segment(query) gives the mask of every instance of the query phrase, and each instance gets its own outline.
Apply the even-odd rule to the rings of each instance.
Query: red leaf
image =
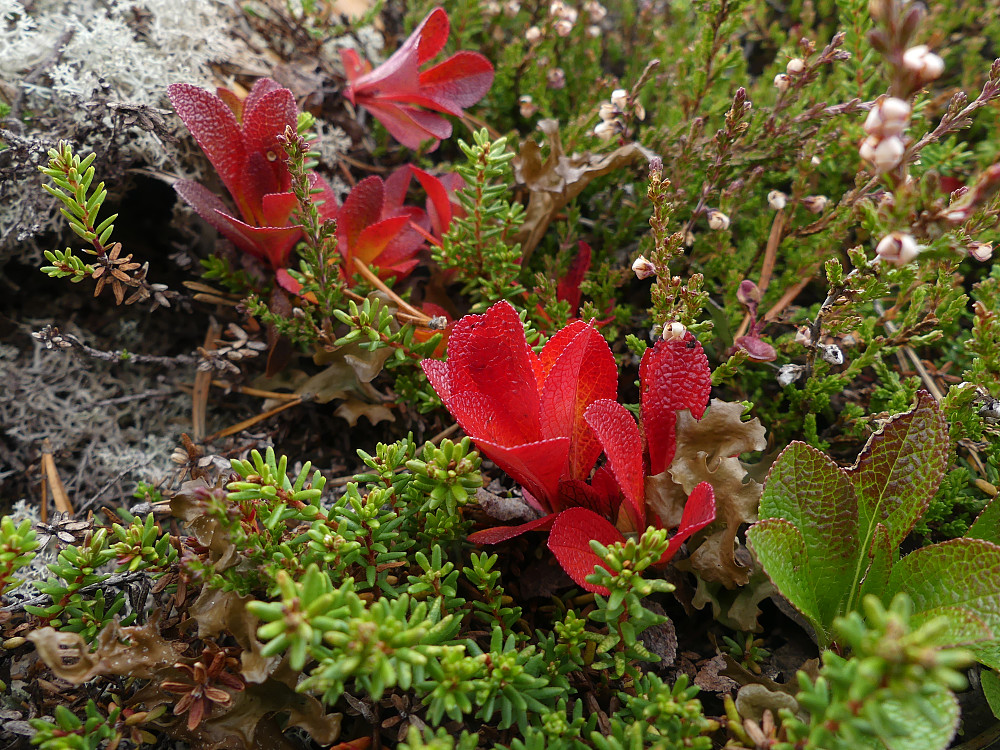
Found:
[[[384,187],[381,179],[376,176],[371,176],[356,184],[351,190],[338,214],[338,239],[342,249],[356,246],[359,238],[365,228],[380,220],[384,196]]]
[[[311,189],[320,191],[311,196],[312,202],[318,206],[319,214],[322,219],[335,219],[339,211],[339,204],[335,193],[327,181],[321,176],[314,172],[309,175]]]
[[[574,507],[581,507],[589,509],[609,520],[613,520],[616,511],[620,504],[621,493],[616,483],[611,478],[611,492],[607,485],[589,484],[579,478],[560,481],[559,486],[558,508],[562,510]],[[603,476],[608,476],[606,471]]]
[[[390,134],[403,145],[416,151],[425,141],[431,140],[438,141],[450,138],[452,131],[452,124],[439,115],[391,102],[364,101],[364,105],[383,125]],[[427,151],[433,151],[438,147],[436,142]]]
[[[284,134],[287,127],[296,128],[298,115],[296,103],[290,90],[278,87],[253,100],[249,96],[244,104],[242,125],[245,145],[248,152],[258,152],[266,156],[269,162],[284,162],[286,156],[278,140],[278,136]],[[267,153],[273,153],[273,160]]]
[[[548,530],[558,514],[551,514],[519,525],[494,527],[477,531],[466,538],[474,544],[496,544],[518,536],[531,530]]]
[[[299,204],[293,192],[267,194],[262,197],[262,214],[264,226],[279,227],[285,227],[288,223],[292,214]]]
[[[538,390],[531,363],[536,357],[528,346],[518,314],[508,302],[495,303],[484,315],[467,315],[457,322],[449,338],[448,350],[451,391],[453,395],[462,392],[474,392],[493,405],[497,422],[488,432],[470,434],[474,437],[483,437],[509,445],[534,442],[541,438],[539,419],[540,408]]]
[[[440,238],[448,231],[453,213],[451,199],[449,191],[443,182],[435,176],[418,168],[410,167],[413,173],[421,184],[428,197],[427,204],[427,211],[434,236]]]
[[[446,60],[421,73],[419,77],[421,100],[412,100],[416,103],[460,116],[463,109],[476,103],[490,90],[494,76],[494,69],[490,62],[481,54],[469,51],[462,51],[453,55]]]
[[[451,125],[440,117],[414,108],[419,106],[460,116],[463,108],[474,104],[488,91],[493,79],[493,67],[483,56],[473,52],[461,52],[420,74],[418,68],[443,50],[449,31],[449,20],[443,9],[438,8],[431,12],[392,56],[377,68],[368,70],[355,52],[342,51],[342,59],[349,84],[344,93],[353,104],[366,107],[401,144],[416,149],[425,140],[447,138],[451,133]]]
[[[168,95],[175,110],[211,162],[230,193],[236,196],[245,155],[242,132],[234,114],[220,99],[209,92],[189,84],[179,83],[168,86]]]
[[[708,403],[711,386],[711,376],[706,355],[701,345],[689,332],[683,339],[671,341],[660,340],[645,352],[640,364],[642,411],[642,422],[650,459],[650,475],[656,475],[668,469],[675,453],[676,412],[688,408],[696,419],[700,419]]]
[[[282,90],[282,86],[272,79],[268,78],[259,78],[252,86],[243,104],[242,109],[244,112],[257,106],[258,102],[266,95],[274,91]],[[238,117],[242,118],[242,114]]]
[[[373,264],[378,265],[378,258],[388,246],[402,230],[409,227],[410,219],[406,216],[400,216],[376,222],[366,227],[357,238],[356,242],[350,247],[349,257],[356,257],[366,264]],[[346,269],[349,275],[355,270],[352,265]]]
[[[571,313],[575,314],[579,308],[581,295],[580,286],[591,266],[592,250],[586,242],[579,240],[577,253],[573,259],[566,273],[559,281],[557,288],[557,299],[569,302]]]
[[[561,512],[554,521],[548,540],[548,546],[565,572],[580,586],[588,591],[608,595],[609,591],[604,587],[594,585],[587,582],[586,577],[594,573],[595,566],[604,564],[602,560],[590,547],[590,541],[595,540],[606,546],[626,539],[609,521],[589,510],[578,507]]]
[[[679,527],[670,541],[667,549],[658,564],[664,564],[672,558],[686,539],[712,522],[715,518],[716,508],[713,487],[707,482],[701,482],[692,490],[686,502]]]
[[[630,514],[633,528],[640,530],[645,529],[644,475],[642,461],[642,439],[632,414],[623,406],[610,398],[594,402],[586,411],[585,418],[596,434],[608,459],[608,464],[627,502],[626,508]]]
[[[617,393],[618,372],[614,357],[604,338],[592,327],[585,324],[581,326],[569,326],[554,337],[543,350],[542,361],[548,361],[550,349],[562,348],[547,373],[541,392],[541,432],[544,437],[569,436],[571,441],[568,477],[576,479],[587,479],[601,451],[601,443],[583,415],[591,404],[602,399],[615,400]],[[578,332],[563,346],[565,338],[559,334],[573,330]]]
[[[521,485],[536,498],[545,510],[550,511],[555,509],[559,491],[559,480],[566,465],[570,442],[568,438],[557,438],[512,446],[504,446],[477,436],[472,437],[481,452]],[[457,396],[453,401],[460,400]]]

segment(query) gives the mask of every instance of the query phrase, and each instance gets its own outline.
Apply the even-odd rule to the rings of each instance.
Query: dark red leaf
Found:
[[[237,195],[241,171],[245,158],[242,132],[234,114],[220,99],[209,92],[190,84],[179,83],[168,86],[168,95],[175,110],[208,158],[231,194]]]
[[[549,535],[548,546],[563,569],[576,584],[589,591],[606,595],[610,593],[607,589],[587,582],[586,577],[594,573],[595,566],[602,565],[602,560],[590,547],[590,541],[595,540],[606,546],[618,542],[625,541],[624,537],[610,522],[593,512],[583,508],[575,508],[564,511],[556,517]]]
[[[559,281],[557,288],[557,299],[569,302],[571,313],[575,314],[580,305],[581,293],[580,286],[591,266],[592,250],[586,242],[579,241],[578,250],[566,273]]]

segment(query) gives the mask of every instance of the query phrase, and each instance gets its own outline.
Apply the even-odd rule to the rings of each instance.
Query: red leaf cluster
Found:
[[[464,109],[478,102],[492,86],[494,74],[493,65],[477,52],[461,51],[422,72],[418,69],[441,52],[449,36],[450,26],[448,16],[442,8],[436,8],[427,16],[398,50],[387,60],[375,69],[352,49],[342,49],[341,56],[349,84],[343,93],[353,104],[364,107],[375,116],[400,143],[412,149],[418,148],[422,142],[431,139],[436,149],[438,141],[451,135],[452,127],[449,121],[435,113],[439,112],[461,117]]]
[[[618,374],[613,354],[602,336],[590,325],[577,320],[556,333],[537,355],[528,346],[520,319],[511,304],[498,302],[483,315],[467,315],[456,323],[449,338],[447,361],[426,360],[422,363],[430,381],[447,408],[483,453],[520,484],[526,499],[542,516],[522,525],[490,528],[471,535],[472,542],[497,543],[533,529],[550,529],[549,547],[573,581],[592,591],[603,591],[584,580],[601,561],[588,544],[595,539],[605,544],[624,540],[623,532],[641,532],[647,527],[645,477],[663,473],[673,460],[677,411],[688,409],[700,419],[708,403],[711,376],[703,349],[690,333],[678,341],[659,341],[647,350],[639,367],[642,390],[642,432],[627,409],[616,401]],[[679,527],[660,563],[667,562],[687,537],[714,520],[715,507],[712,487],[704,482],[691,492]],[[594,466],[603,451],[608,461],[594,471]]]
[[[297,109],[292,93],[270,79],[259,79],[244,101],[228,90],[219,88],[218,96],[189,84],[170,85],[167,92],[177,112],[212,163],[237,206],[241,219],[234,217],[220,198],[199,183],[183,180],[176,182],[175,191],[205,219],[238,247],[269,264],[278,274],[279,283],[289,291],[298,292],[298,284],[283,270],[303,229],[291,219],[297,204],[279,137],[297,124]],[[344,260],[343,271],[346,277],[354,271],[354,258],[376,266],[383,277],[408,275],[417,262],[416,255],[427,237],[438,239],[447,229],[456,208],[451,204],[451,192],[463,183],[456,175],[443,180],[407,164],[384,181],[375,175],[357,183],[341,207],[330,185],[316,173],[310,174],[321,218],[337,220],[339,248]],[[414,175],[428,195],[426,209],[403,204]]]

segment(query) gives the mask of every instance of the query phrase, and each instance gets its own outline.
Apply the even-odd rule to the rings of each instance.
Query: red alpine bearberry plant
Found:
[[[532,530],[550,530],[549,546],[566,572],[582,587],[602,591],[585,580],[601,559],[589,547],[591,539],[606,544],[625,540],[623,532],[642,532],[646,527],[645,477],[664,473],[674,456],[676,412],[687,408],[699,419],[707,406],[710,384],[708,364],[702,348],[690,333],[678,341],[660,341],[645,352],[640,368],[642,387],[642,433],[627,409],[616,401],[618,372],[611,349],[593,326],[577,320],[556,333],[536,355],[528,346],[521,321],[511,304],[501,301],[482,315],[468,315],[456,324],[449,339],[447,361],[424,360],[423,367],[441,400],[483,453],[520,484],[524,499],[540,516],[517,526],[499,526],[474,533],[469,540],[490,545]],[[685,539],[715,519],[714,494],[705,481],[690,494],[681,523],[660,563],[668,562]],[[603,450],[608,462],[594,471],[594,466]]]

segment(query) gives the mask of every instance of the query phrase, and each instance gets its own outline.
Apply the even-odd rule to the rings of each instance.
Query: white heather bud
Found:
[[[891,136],[881,140],[875,148],[872,162],[879,172],[885,172],[895,168],[900,162],[905,151],[905,146],[901,138],[897,136]]]
[[[562,68],[557,67],[549,70],[546,75],[548,88],[556,90],[564,88],[566,84],[566,79],[565,74]]]
[[[606,141],[612,139],[618,131],[617,124],[613,121],[603,121],[594,128],[593,133],[596,137]]]
[[[522,95],[519,99],[519,110],[522,117],[526,119],[532,117],[538,110],[537,106],[533,103],[533,98],[529,95]]]
[[[607,102],[601,104],[599,111],[599,117],[604,122],[609,122],[614,120],[620,112],[614,104]]]
[[[707,213],[707,219],[709,227],[713,230],[720,231],[728,229],[730,225],[730,219],[727,215],[716,209],[709,209]]]
[[[685,233],[684,242],[687,247],[692,247],[695,242],[695,237],[694,233],[690,230]]]
[[[976,260],[982,262],[987,262],[991,259],[993,251],[992,243],[975,241],[969,244],[968,249],[970,256]]]
[[[541,29],[537,26],[531,26],[525,33],[525,40],[531,44],[537,43],[541,39],[542,35]]]
[[[667,341],[674,341],[682,339],[685,335],[687,331],[686,327],[682,324],[675,321],[666,326],[663,331],[663,339]]]
[[[771,209],[776,211],[784,209],[787,204],[787,198],[786,194],[778,190],[773,190],[768,193],[767,198],[768,203]]]
[[[817,155],[816,157],[815,155],[811,157],[810,163],[815,166],[819,166],[821,164],[821,160]]]
[[[806,326],[802,326],[797,328],[795,339],[795,343],[808,347],[812,346],[812,334],[810,328]]]
[[[509,0],[504,4],[503,11],[505,16],[509,18],[514,18],[521,11],[521,3],[517,0]]]
[[[567,19],[561,18],[554,23],[553,27],[559,37],[567,37],[572,31],[573,27],[573,23]]]
[[[804,371],[804,366],[790,363],[782,366],[778,369],[777,381],[780,387],[786,387],[800,378]]]
[[[596,25],[589,25],[586,30],[586,33],[589,38],[596,39],[600,38],[602,35],[602,30],[600,26]]]
[[[589,0],[584,6],[584,10],[588,13],[591,23],[597,24],[604,20],[607,15],[607,10],[605,6],[595,0]]]
[[[919,45],[906,50],[903,55],[903,66],[914,74],[922,83],[937,79],[944,72],[944,63],[941,57],[929,51],[928,45]]]
[[[875,154],[875,148],[879,143],[879,139],[873,136],[869,136],[862,143],[859,149],[859,154],[862,159],[868,162],[874,162]]]
[[[642,280],[656,275],[656,266],[648,259],[645,256],[641,255],[632,263],[632,269],[638,279]]]
[[[566,7],[565,3],[561,0],[554,0],[550,3],[549,10],[551,17],[561,17]]]
[[[729,229],[729,217],[717,209],[711,208],[708,211],[708,227],[718,232]]]
[[[788,90],[792,81],[789,76],[783,73],[780,73],[775,76],[773,81],[774,85],[780,92],[784,92]]]
[[[612,92],[610,101],[614,106],[620,110],[624,110],[627,105],[627,93],[625,89],[617,89]]]
[[[897,135],[901,133],[909,119],[911,114],[911,107],[909,103],[897,97],[889,97],[880,102],[879,108],[883,122],[883,135]],[[900,128],[898,132],[893,132],[896,127]]]
[[[635,116],[639,121],[643,121],[646,115],[646,111],[644,107],[641,102],[637,99],[633,104],[633,112]]]
[[[805,62],[800,58],[793,58],[786,64],[786,73],[790,76],[794,76],[803,72],[805,68]]]
[[[844,356],[842,351],[837,345],[828,345],[820,344],[818,347],[819,352],[823,360],[832,365],[840,365],[844,363]]]
[[[829,202],[829,200],[826,196],[820,195],[811,195],[803,198],[802,203],[807,210],[815,214],[821,214]]]
[[[483,5],[483,13],[488,16],[495,16],[499,14],[501,9],[499,3],[494,0],[490,0]]]
[[[884,261],[896,266],[903,266],[913,261],[919,255],[919,249],[915,240],[910,234],[896,231],[886,236],[877,244],[876,254]]]

